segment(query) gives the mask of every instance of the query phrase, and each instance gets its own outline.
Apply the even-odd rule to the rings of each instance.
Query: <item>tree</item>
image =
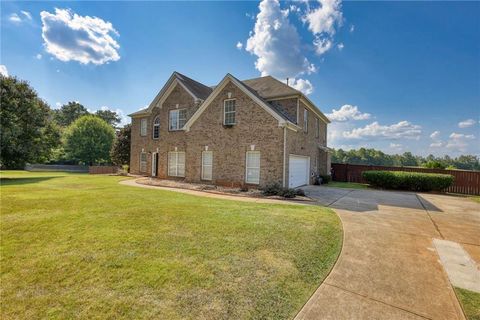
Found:
[[[23,168],[27,162],[45,162],[51,155],[52,149],[59,145],[60,141],[60,135],[59,128],[54,124],[50,122],[51,116],[51,109],[44,101],[40,99],[35,91],[27,82],[19,80],[14,77],[8,77],[0,76],[0,80],[1,84],[0,89],[1,101],[0,116],[1,122],[0,143],[1,149],[0,162],[0,166],[9,169]]]
[[[57,123],[62,127],[66,127],[82,116],[90,114],[84,106],[77,102],[69,102],[64,105],[59,109],[55,110],[55,114],[54,118]]]
[[[65,150],[68,157],[90,165],[97,163],[109,162],[109,154],[115,135],[114,129],[102,119],[92,115],[85,115],[74,121],[67,129],[65,133]]]
[[[110,154],[111,159],[113,164],[118,165],[122,165],[130,163],[130,154],[131,132],[131,125],[129,124],[122,128],[117,132],[115,141],[114,142]]]
[[[115,128],[120,122],[121,120],[120,116],[114,111],[108,110],[97,110],[95,114],[95,115],[99,117],[105,121],[110,125]]]

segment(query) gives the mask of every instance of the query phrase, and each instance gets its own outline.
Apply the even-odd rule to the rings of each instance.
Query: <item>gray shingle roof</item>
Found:
[[[266,77],[261,77],[247,80],[243,80],[242,82],[253,89],[261,96],[266,99],[285,96],[292,95],[300,95],[301,92],[270,76],[264,76]]]
[[[213,90],[209,87],[186,76],[178,72],[175,72],[177,76],[177,79],[183,83],[197,98],[204,100],[208,97]]]

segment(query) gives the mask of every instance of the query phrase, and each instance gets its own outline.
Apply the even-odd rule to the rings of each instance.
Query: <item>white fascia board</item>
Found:
[[[331,122],[314,104],[311,100],[306,97],[307,96],[302,95],[300,98],[300,101],[305,105],[313,112],[324,122],[327,124]]]

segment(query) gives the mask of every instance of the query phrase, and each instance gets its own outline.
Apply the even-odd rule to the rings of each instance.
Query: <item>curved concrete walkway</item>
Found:
[[[480,264],[480,204],[464,198],[440,195],[368,190],[341,189],[315,186],[305,187],[307,195],[316,199],[323,204],[334,208],[342,220],[344,229],[344,243],[342,253],[332,271],[297,316],[296,319],[465,319],[450,282],[452,278],[441,263],[434,241],[455,242],[464,249],[464,255],[468,256],[475,267],[468,269],[474,272]],[[456,265],[461,269],[465,266],[461,263]],[[469,279],[476,279],[475,274]]]

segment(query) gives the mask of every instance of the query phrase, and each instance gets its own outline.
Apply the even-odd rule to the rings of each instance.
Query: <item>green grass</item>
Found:
[[[332,181],[327,184],[326,185],[326,186],[331,187],[343,188],[362,189],[366,189],[368,188],[368,184],[354,183],[348,182],[344,182]]]
[[[42,172],[2,171],[1,176],[1,279],[1,319],[75,318],[122,319],[160,318],[165,319],[288,319],[294,316],[329,272],[340,251],[342,234],[338,217],[329,209],[313,206],[258,204],[198,197],[174,192],[129,187],[118,184],[122,177]]]
[[[465,289],[455,287],[455,290],[460,301],[462,305],[468,320],[480,320],[480,293],[473,292]]]
[[[480,196],[473,196],[469,197],[469,198],[478,203],[480,203]]]

